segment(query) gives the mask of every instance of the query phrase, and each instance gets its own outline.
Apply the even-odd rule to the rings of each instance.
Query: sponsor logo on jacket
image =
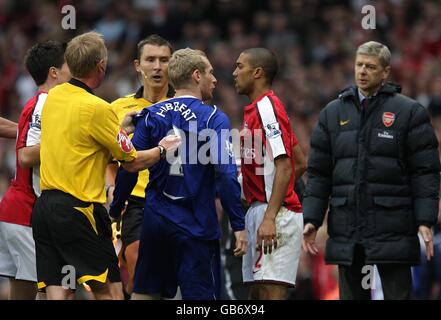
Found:
[[[390,139],[394,139],[394,138],[393,134],[392,134],[387,131],[382,131],[384,132],[379,132],[378,135],[378,137],[383,138]]]

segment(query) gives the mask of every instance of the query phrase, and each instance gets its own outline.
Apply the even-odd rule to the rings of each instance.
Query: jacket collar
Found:
[[[83,82],[77,79],[73,78],[70,79],[69,83],[78,87],[82,88],[88,92],[92,94],[94,94],[92,89],[87,85]]]
[[[401,93],[401,89],[402,89],[400,85],[390,82],[386,82],[379,90],[376,95],[386,94],[391,95],[398,93]],[[353,85],[344,89],[339,93],[338,98],[343,99],[349,98],[352,99],[358,99],[358,90],[357,86]]]
[[[140,86],[136,92],[134,96],[134,98],[138,99],[143,98],[143,94],[144,86]],[[175,93],[175,91],[171,85],[168,86],[168,91],[166,95],[167,98],[171,98],[174,97]]]
[[[134,96],[134,98],[138,99],[143,97],[143,91],[144,87],[142,85],[136,92]]]

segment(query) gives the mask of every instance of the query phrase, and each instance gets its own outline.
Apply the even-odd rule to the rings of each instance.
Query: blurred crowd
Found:
[[[361,43],[372,39],[386,44],[392,52],[392,80],[402,86],[404,94],[416,99],[431,112],[434,125],[441,140],[441,1],[397,0],[372,1],[354,0],[131,0],[124,1],[96,0],[0,0],[0,116],[16,121],[25,103],[34,93],[36,88],[31,78],[24,70],[23,59],[27,49],[37,42],[52,39],[67,41],[76,35],[93,29],[103,34],[109,50],[107,78],[96,93],[109,102],[134,91],[140,84],[132,63],[137,42],[151,33],[157,33],[169,40],[176,49],[186,47],[204,50],[212,62],[218,82],[213,102],[230,116],[233,127],[239,127],[242,120],[242,110],[246,100],[235,93],[232,75],[239,52],[250,47],[263,46],[272,49],[279,58],[280,69],[274,89],[285,104],[295,133],[305,154],[309,152],[309,139],[320,111],[328,102],[337,97],[339,91],[353,83],[354,52]],[[335,267],[324,266],[323,255],[316,258],[302,257],[299,269],[299,286],[292,298],[338,298]],[[15,163],[14,143],[0,138],[0,196],[5,192],[13,175]],[[367,4],[374,5],[376,12],[376,30],[364,30],[361,25],[364,15],[361,8]],[[75,30],[63,30],[61,22],[64,16],[60,10],[66,5],[72,5],[76,10]],[[423,293],[418,292],[415,297],[436,297],[434,279],[441,276],[430,273],[430,288]],[[326,237],[324,228],[323,235],[322,248]],[[416,287],[424,291],[422,285]]]

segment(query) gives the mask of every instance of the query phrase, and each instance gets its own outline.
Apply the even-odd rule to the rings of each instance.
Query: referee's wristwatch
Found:
[[[166,152],[165,148],[161,145],[156,146],[159,148],[160,152],[160,158],[161,160],[165,158],[166,156]]]

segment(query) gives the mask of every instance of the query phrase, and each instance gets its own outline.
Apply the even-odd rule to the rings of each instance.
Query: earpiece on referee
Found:
[[[147,77],[142,69],[140,69],[140,72],[145,79],[147,78]]]

